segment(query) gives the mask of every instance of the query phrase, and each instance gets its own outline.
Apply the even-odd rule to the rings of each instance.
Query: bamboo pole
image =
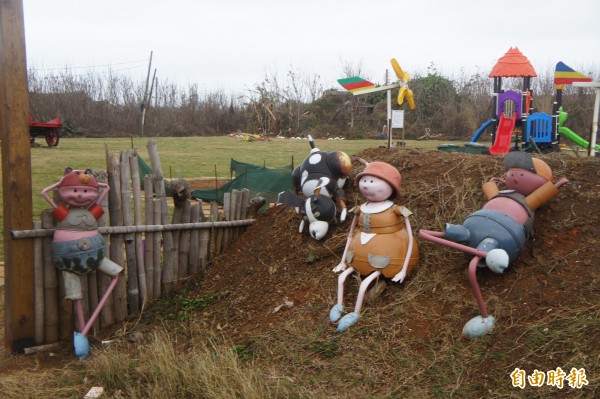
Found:
[[[115,154],[109,154],[107,149],[107,163],[108,181],[110,189],[108,196],[109,206],[109,218],[111,227],[123,225],[123,216],[120,191],[120,162]],[[115,322],[122,322],[127,316],[127,301],[125,277],[125,272],[119,278],[112,295],[103,309],[100,316],[102,328],[112,325]],[[109,259],[121,266],[125,266],[125,261],[123,252],[124,238],[122,235],[110,235]],[[110,283],[110,277],[102,273],[99,276],[101,289],[99,294],[103,295]]]
[[[235,190],[232,190],[231,211],[231,216],[232,220],[238,220],[239,218],[240,212],[241,192],[238,190],[233,189]],[[238,229],[237,228],[233,230],[232,242],[233,240],[234,242],[239,233]]]
[[[249,202],[249,197],[250,193],[249,189],[245,188],[242,191],[241,206],[241,210],[239,220],[243,220],[247,218],[247,214]]]
[[[33,246],[34,256],[33,255],[34,265],[33,275],[34,277],[34,337],[36,345],[41,345],[44,341],[44,276],[43,253],[43,238],[38,238],[34,240]],[[33,229],[38,229],[42,227],[42,221],[33,221]]]
[[[175,284],[179,278],[179,257],[180,239],[180,235],[181,235],[179,230],[173,230],[172,234],[173,240],[173,266],[172,271]],[[175,206],[173,212],[171,221],[171,225],[180,224],[182,220],[182,214],[183,210],[181,207]]]
[[[231,214],[231,192],[226,192],[228,193],[224,193],[223,205],[223,209],[224,217],[226,221],[232,221]],[[227,249],[232,239],[233,232],[231,228],[226,228],[223,234],[223,250]]]
[[[156,195],[161,200],[161,219],[163,223],[167,223],[170,219],[169,214],[164,183],[163,173],[155,143],[151,139],[147,145],[148,152],[152,167]],[[175,253],[173,242],[173,235],[169,230],[163,234],[164,258],[163,275],[163,287],[162,291],[165,295],[169,294],[174,286],[175,275],[173,273]]]
[[[137,227],[142,225],[141,189],[138,162],[138,156],[137,152],[134,148],[129,154],[129,162],[133,192],[134,216],[134,223]],[[140,294],[140,298],[143,304],[146,301],[147,297],[146,274],[144,262],[144,258],[142,240],[142,236],[139,232],[134,235],[135,241],[135,248],[137,268],[138,282]]]
[[[209,229],[220,229],[230,227],[234,227],[247,226],[255,223],[256,219],[247,219],[243,220],[221,221],[213,222],[209,221],[194,223],[158,225],[126,226],[114,226],[99,227],[100,234],[120,235],[144,232],[166,232],[178,230]],[[52,228],[38,230],[13,230],[11,233],[13,239],[28,239],[42,237],[44,238],[51,237],[56,230]]]
[[[209,229],[203,229],[199,231],[199,247],[200,269],[203,275],[205,274],[207,267],[207,259],[210,231]],[[200,221],[203,222],[207,219],[204,213],[204,208],[203,201],[199,200]]]
[[[190,245],[190,230],[181,230],[180,233],[178,261],[179,262],[178,269],[178,276],[179,280],[184,279],[189,276]],[[189,200],[186,200],[182,208],[181,217],[181,223],[190,223],[191,217],[191,205]]]
[[[44,284],[44,343],[53,343],[59,341],[58,326],[58,284],[57,271],[52,261],[51,250],[51,246],[52,238],[43,238]],[[54,227],[54,219],[51,210],[46,210],[41,213],[42,227]]]
[[[162,235],[158,232],[153,233],[153,262],[154,266],[153,275],[154,298],[158,299],[161,297],[162,279],[161,256],[161,241]],[[154,225],[160,225],[162,216],[161,205],[161,199],[153,199],[153,203],[152,207],[153,211],[153,221]]]
[[[88,279],[89,301],[89,307],[92,311],[98,307],[100,297],[98,292],[104,292],[110,283],[110,279],[108,278],[103,282],[101,277],[98,276],[102,274],[95,271],[88,274],[87,281]],[[104,212],[102,216],[97,220],[99,228],[108,224],[108,213],[109,205],[108,196],[105,196],[99,204],[102,208]],[[97,181],[104,183],[107,183],[107,175],[105,171],[100,171],[95,174]],[[93,324],[94,331],[101,331],[101,325],[100,318],[97,318]],[[113,304],[112,299],[108,307],[112,308]],[[109,256],[106,252],[104,256]],[[104,283],[104,291],[103,289],[103,285]],[[109,248],[107,248],[108,253]]]
[[[139,314],[140,306],[140,293],[138,281],[138,274],[134,233],[127,233],[125,236],[125,246],[127,270],[127,289],[130,315],[135,315]],[[123,224],[129,227],[133,225],[131,210],[130,170],[129,163],[129,151],[121,151],[120,161],[121,183],[121,196],[123,216]]]
[[[146,281],[147,295],[148,299],[152,300],[155,298],[154,293],[154,269],[155,265],[154,260],[154,233],[146,233],[144,243],[144,263],[146,275]],[[154,224],[154,209],[152,177],[151,175],[145,175],[144,180],[145,213],[145,219],[146,225],[150,225]]]
[[[190,275],[197,275],[200,269],[199,244],[199,230],[195,229],[190,231],[189,265],[189,271]],[[200,220],[200,208],[201,204],[197,202],[190,207],[190,223],[198,223]]]
[[[216,255],[216,229],[211,229],[210,233],[209,256],[209,260],[213,260]],[[218,222],[218,204],[215,202],[211,202],[210,207],[210,213],[209,218],[211,222]]]
[[[88,274],[80,274],[79,277],[81,284],[81,292],[82,294],[81,299],[81,303],[83,314],[84,320],[88,320],[90,313],[89,288],[88,283]],[[73,324],[73,330],[79,330],[81,326],[77,323],[77,319],[78,318],[74,317]],[[72,309],[72,314],[76,316],[77,315],[74,301],[71,301]]]
[[[74,326],[72,301],[65,298],[66,293],[65,288],[64,279],[61,271],[58,281],[58,285],[59,305],[58,309],[59,321],[59,340],[68,340],[72,338],[73,330]]]

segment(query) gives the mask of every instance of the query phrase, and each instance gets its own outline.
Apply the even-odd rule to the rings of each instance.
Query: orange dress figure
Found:
[[[371,283],[377,278],[390,279],[394,282],[403,282],[406,276],[419,261],[418,247],[413,235],[408,216],[412,214],[407,208],[394,204],[393,199],[400,194],[401,175],[395,167],[383,162],[372,162],[367,164],[365,170],[357,175],[356,179],[360,192],[368,200],[355,212],[342,260],[332,271],[341,273],[338,279],[338,300],[330,312],[330,321],[338,323],[338,331],[343,332],[355,323],[358,319],[366,291]],[[354,311],[342,317],[344,284],[347,277],[355,271],[366,278],[362,281]]]

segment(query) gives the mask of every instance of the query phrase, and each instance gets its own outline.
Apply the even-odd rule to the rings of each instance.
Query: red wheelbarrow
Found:
[[[33,144],[34,138],[38,136],[44,136],[47,143],[49,147],[53,147],[58,145],[60,136],[60,131],[63,127],[60,117],[58,117],[50,121],[46,122],[36,122],[30,115],[29,119],[30,135],[30,139]]]

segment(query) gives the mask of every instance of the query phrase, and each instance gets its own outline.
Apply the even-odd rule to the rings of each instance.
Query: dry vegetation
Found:
[[[297,136],[311,134],[315,137],[339,136],[352,137],[379,136],[386,122],[386,94],[382,92],[353,97],[334,82],[323,82],[318,75],[311,76],[292,68],[283,77],[275,75],[269,76],[242,93],[204,92],[196,85],[181,87],[166,81],[157,86],[150,101],[146,102],[147,115],[144,133],[147,137],[182,136],[210,136],[226,134],[240,131],[259,134]],[[143,103],[145,82],[137,82],[126,76],[110,73],[106,76],[80,75],[67,70],[46,75],[34,70],[29,70],[30,111],[35,120],[46,121],[60,116],[67,127],[62,134],[89,137],[120,137],[141,132],[140,104]],[[441,134],[446,138],[463,139],[471,136],[492,114],[493,81],[486,74],[443,76],[434,64],[425,71],[412,71],[410,86],[414,92],[417,108],[405,114],[405,137],[415,139],[429,130],[431,134]],[[594,99],[593,90],[568,86],[563,91],[563,103],[565,111],[569,112],[569,127],[580,135],[589,130]],[[538,77],[532,80],[533,106],[546,113],[552,113],[552,105],[556,95],[553,83],[553,70],[538,71]],[[359,66],[347,65],[340,77],[357,75],[369,79]],[[522,79],[504,79],[503,89],[522,90]],[[600,78],[599,67],[583,68],[572,66],[596,80]],[[394,103],[394,109],[402,108]]]
[[[335,227],[321,243],[297,232],[298,219],[291,208],[273,207],[240,237],[233,248],[215,261],[203,278],[189,281],[169,298],[152,304],[141,316],[96,339],[91,358],[85,362],[75,361],[69,344],[54,354],[43,353],[28,357],[3,357],[1,362],[0,389],[7,397],[82,397],[91,386],[104,386],[108,397],[291,398],[474,398],[478,397],[589,398],[598,396],[600,377],[598,341],[600,337],[599,243],[597,236],[600,165],[597,159],[578,158],[562,153],[542,156],[555,172],[555,180],[566,176],[570,181],[549,204],[537,211],[533,237],[506,275],[500,276],[483,269],[477,273],[486,303],[498,321],[494,331],[480,340],[466,340],[461,335],[462,325],[478,311],[466,277],[467,258],[460,252],[421,242],[421,263],[415,272],[404,284],[390,286],[379,299],[366,303],[360,321],[347,332],[339,334],[328,320],[328,312],[336,297],[336,277],[330,270],[339,261],[346,238],[347,223]],[[382,160],[397,166],[403,175],[401,202],[414,212],[413,229],[440,229],[445,222],[457,222],[481,206],[480,183],[503,173],[500,157],[448,154],[436,151],[368,149],[358,154],[368,160]],[[581,388],[527,387],[523,390],[511,386],[510,373],[515,369],[549,371],[559,367],[568,374],[572,367],[585,369],[589,384]],[[353,303],[359,281],[351,278],[347,285],[347,304]],[[350,182],[346,189],[351,205],[362,200]],[[100,340],[112,342],[102,346]]]

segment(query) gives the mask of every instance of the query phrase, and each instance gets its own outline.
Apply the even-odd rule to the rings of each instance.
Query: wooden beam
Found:
[[[22,0],[1,0],[0,8],[0,130],[2,165],[4,232],[5,286],[5,337],[4,342],[6,349],[15,352],[20,352],[26,347],[34,345],[34,307],[33,244],[31,240],[13,240],[10,233],[14,229],[28,229],[32,227],[32,200],[30,142],[28,121],[29,115],[28,90],[23,9]]]

